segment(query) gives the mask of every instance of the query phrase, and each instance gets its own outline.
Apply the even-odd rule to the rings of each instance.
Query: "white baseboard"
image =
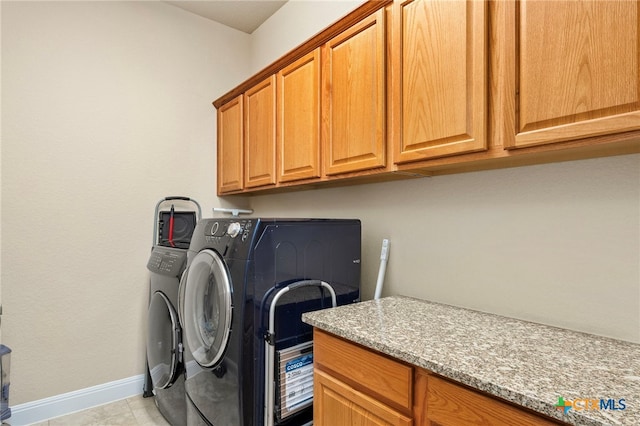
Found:
[[[144,374],[123,379],[83,389],[18,405],[11,407],[11,417],[6,421],[13,426],[22,426],[47,420],[53,418],[134,396],[143,394]]]

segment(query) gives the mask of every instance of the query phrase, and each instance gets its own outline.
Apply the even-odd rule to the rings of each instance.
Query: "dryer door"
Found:
[[[148,314],[148,323],[147,356],[153,387],[163,389],[170,387],[174,382],[177,376],[182,354],[181,333],[178,316],[174,308],[164,293],[156,290],[151,299]]]
[[[203,367],[215,367],[221,360],[226,350],[230,334],[232,315],[232,293],[230,277],[224,261],[218,253],[212,250],[203,250],[195,256],[183,276],[181,286],[183,325],[186,337],[186,343],[195,360]]]

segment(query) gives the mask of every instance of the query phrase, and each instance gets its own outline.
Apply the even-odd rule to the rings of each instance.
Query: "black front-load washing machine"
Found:
[[[185,269],[187,261],[187,252],[196,223],[202,216],[199,203],[195,200],[182,196],[172,196],[161,199],[156,205],[154,216],[154,227],[152,252],[147,264],[150,276],[149,302],[147,328],[147,368],[143,392],[144,397],[153,396],[160,413],[174,426],[186,426],[186,402],[185,398],[182,330],[177,309],[180,278]],[[161,207],[171,202],[171,208],[167,211],[161,211]],[[197,212],[184,210],[186,204],[196,208]]]
[[[150,300],[148,312],[147,356],[148,370],[148,380],[158,408],[161,413],[172,426],[182,426],[187,424],[184,380],[182,330],[177,309],[178,301],[179,280],[186,266],[187,250],[160,246],[155,246],[152,251],[147,267],[151,271],[150,284]]]
[[[306,425],[312,422],[313,373],[312,328],[301,321],[301,313],[358,301],[360,296],[361,225],[359,220],[226,218],[203,220],[196,225],[188,252],[187,268],[181,280],[179,297],[180,315],[184,333],[185,388],[187,399],[187,424],[194,425],[233,426]]]

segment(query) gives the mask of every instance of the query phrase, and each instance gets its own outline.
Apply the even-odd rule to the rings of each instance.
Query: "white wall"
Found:
[[[250,36],[160,2],[2,2],[2,249],[3,343],[12,348],[11,383],[11,406],[144,373],[148,273],[145,267],[152,241],[154,203],[168,195],[187,195],[200,201],[207,216],[221,202],[215,198],[215,111],[210,102],[250,76],[249,54]]]
[[[265,67],[341,18],[365,2],[365,0],[289,0],[273,15],[252,33],[251,46],[251,52],[252,72],[257,72]]]
[[[358,186],[253,197],[252,206],[260,216],[356,217],[363,221],[363,299],[372,299],[377,273],[382,238],[390,238],[391,246],[383,296],[402,294],[636,342],[640,342],[640,155],[624,156]]]

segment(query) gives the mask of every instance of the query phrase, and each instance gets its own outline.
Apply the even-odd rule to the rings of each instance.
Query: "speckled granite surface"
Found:
[[[304,314],[303,321],[316,327],[415,365],[544,414],[575,425],[640,425],[640,345],[440,304],[404,297],[391,297]],[[582,399],[614,399],[617,410],[608,409],[586,410],[569,409],[566,413],[555,407],[560,396],[567,402]],[[620,399],[624,399],[625,410],[621,409]]]

